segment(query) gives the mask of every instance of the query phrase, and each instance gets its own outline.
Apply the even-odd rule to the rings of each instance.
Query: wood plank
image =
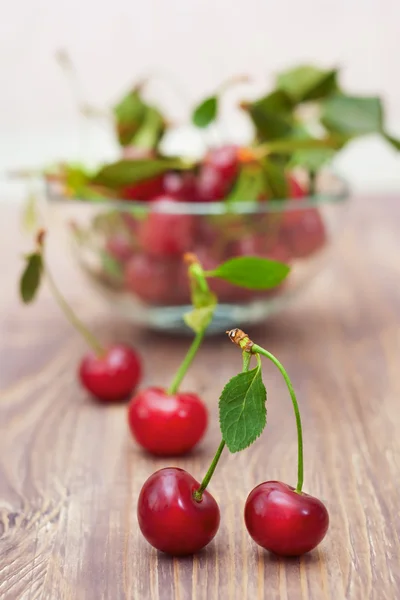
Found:
[[[122,600],[237,600],[274,599],[391,600],[400,597],[400,521],[398,485],[400,473],[399,355],[400,351],[400,203],[394,198],[356,200],[349,214],[349,224],[333,252],[329,269],[289,307],[270,322],[249,332],[255,340],[276,354],[285,364],[299,394],[305,430],[305,490],[325,500],[332,518],[329,534],[319,549],[299,559],[283,560],[255,547],[244,527],[242,512],[247,493],[260,481],[275,478],[294,483],[296,467],[295,425],[285,385],[272,366],[264,366],[268,393],[268,427],[262,438],[247,451],[234,456],[225,451],[210,489],[221,506],[221,528],[214,542],[195,557],[172,559],[153,550],[140,535],[136,519],[136,503],[141,484],[156,469],[171,464],[170,460],[152,458],[139,451],[128,435],[124,406],[100,407],[92,402],[78,386],[74,370],[85,346],[68,327],[45,290],[32,308],[22,308],[15,295],[15,281],[20,247],[27,244],[18,232],[16,210],[1,208],[7,215],[0,225],[4,249],[0,254],[3,283],[0,323],[0,382],[3,389],[0,404],[0,597],[11,600]],[[80,312],[104,339],[131,340],[151,356],[144,383],[167,384],[184,351],[187,341],[128,328],[94,298],[88,304],[84,284],[60,249],[54,261]],[[187,375],[185,387],[198,390],[208,404],[213,420],[204,442],[189,456],[171,461],[201,479],[218,444],[217,400],[223,384],[240,369],[240,354],[223,335],[207,340],[194,368]]]

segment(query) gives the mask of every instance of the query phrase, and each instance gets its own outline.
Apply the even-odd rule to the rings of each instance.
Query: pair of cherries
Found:
[[[216,535],[220,522],[220,509],[214,497],[206,490],[202,492],[200,501],[196,494],[201,485],[187,472],[179,468],[165,468],[156,472],[144,483],[139,496],[137,512],[139,525],[143,535],[150,544],[157,549],[173,556],[179,556],[193,554],[205,547]],[[285,556],[299,556],[314,549],[323,539],[329,526],[329,516],[326,508],[320,500],[302,492],[298,494],[293,487],[278,481],[263,482],[253,489],[246,500],[244,512],[245,524],[250,535],[258,545],[278,555]]]
[[[194,202],[209,202],[221,200],[226,196],[233,184],[238,173],[239,165],[238,148],[233,145],[225,145],[209,151],[201,164],[197,175],[191,172],[180,174],[171,172],[151,179],[126,186],[120,192],[124,199],[130,200],[153,201],[157,198],[167,196],[177,201]]]
[[[205,433],[208,422],[208,414],[205,405],[196,394],[181,392],[170,394],[162,388],[151,387],[143,390],[133,397],[128,408],[128,420],[131,432],[139,445],[152,454],[162,456],[175,456],[187,453],[198,443]],[[79,372],[82,385],[100,401],[115,402],[125,400],[139,384],[142,372],[141,362],[138,355],[133,349],[123,345],[113,345],[103,355],[89,354],[82,359]]]

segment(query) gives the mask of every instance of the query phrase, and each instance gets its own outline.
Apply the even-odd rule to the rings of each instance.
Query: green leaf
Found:
[[[243,450],[253,443],[261,434],[266,424],[266,390],[262,380],[261,369],[258,365],[256,368],[250,371],[241,373],[230,380],[222,391],[219,402],[220,425],[223,439],[231,453]]]
[[[265,182],[262,170],[258,167],[248,166],[243,166],[241,169],[234,186],[230,193],[226,199],[226,203],[247,202],[251,202],[256,201],[265,190]]]
[[[230,259],[220,265],[214,270],[205,272],[206,277],[214,277],[222,279],[235,285],[251,289],[262,290],[272,288],[280,284],[286,277],[291,269],[288,266],[282,263],[272,260],[257,257],[247,256],[243,256]]]
[[[91,173],[82,165],[74,163],[58,165],[53,171],[47,171],[46,175],[49,177],[50,181],[53,176],[63,184],[64,188],[63,192],[68,197],[90,200],[102,200],[110,195],[106,196],[106,190],[100,190],[91,185]]]
[[[141,125],[132,138],[130,142],[134,147],[152,150],[157,148],[159,142],[162,137],[165,130],[165,122],[163,117],[159,111],[155,108],[150,106],[146,108],[144,117]]]
[[[20,294],[24,303],[30,303],[34,298],[39,288],[43,269],[43,263],[41,253],[33,253],[26,256],[26,265],[20,280]]]
[[[264,159],[261,164],[262,164],[264,180],[264,188],[266,189],[268,197],[274,199],[284,199],[288,197],[288,180],[286,175],[285,164],[283,163],[275,162],[270,159]]]
[[[90,175],[85,168],[77,164],[67,164],[63,166],[63,172],[65,185],[69,194],[83,198],[91,197],[94,196],[94,192],[88,190],[88,184],[90,179]]]
[[[385,139],[397,150],[400,151],[400,140],[391,136],[388,134],[384,134]]]
[[[267,141],[271,139],[281,138],[290,134],[294,125],[294,120],[292,112],[292,103],[285,91],[277,90],[255,102],[250,104],[245,104],[244,107],[249,113],[255,126],[257,132],[257,136],[260,141]]]
[[[159,159],[122,160],[103,166],[94,176],[90,182],[113,189],[117,189],[121,187],[154,177],[172,169],[179,170],[190,168],[190,165],[177,158],[157,158]]]
[[[145,116],[147,105],[143,102],[137,89],[134,89],[127,94],[113,109],[117,124],[117,132],[120,144],[125,147],[130,144],[135,134],[141,125]]]
[[[215,303],[205,306],[199,308],[195,308],[191,311],[185,314],[183,318],[185,322],[194,332],[198,333],[206,329],[210,324],[213,318],[214,313],[216,305],[216,301]]]
[[[337,69],[324,70],[308,65],[302,65],[278,74],[276,82],[278,88],[286,93],[292,100],[296,104],[304,101],[315,100],[326,97],[338,91],[337,78]]]
[[[194,110],[192,116],[192,121],[197,127],[201,128],[205,128],[215,120],[217,116],[218,110],[218,100],[217,96],[211,96],[199,104]]]
[[[313,148],[315,149],[299,150],[293,153],[289,163],[289,167],[295,167],[300,166],[312,172],[316,172],[324,165],[332,160],[336,153],[333,148]]]
[[[321,107],[321,123],[331,132],[338,133],[349,137],[374,133],[380,133],[382,130],[383,114],[381,102],[378,97],[359,97],[353,96],[337,95],[322,102]]]

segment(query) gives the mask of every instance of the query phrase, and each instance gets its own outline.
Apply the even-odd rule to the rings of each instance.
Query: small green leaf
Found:
[[[291,269],[288,266],[282,263],[272,260],[250,256],[243,256],[230,259],[220,265],[214,270],[205,272],[206,277],[214,277],[222,279],[235,285],[251,289],[262,290],[272,288],[280,284],[286,277]]]
[[[214,313],[216,305],[216,303],[215,303],[199,308],[195,308],[191,311],[185,314],[183,318],[185,322],[194,332],[198,333],[208,328],[213,318]]]
[[[302,65],[280,73],[277,77],[277,87],[288,95],[294,103],[298,103],[311,100],[314,100],[329,96],[338,90],[337,81],[337,70],[324,70],[308,65]]]
[[[285,199],[288,195],[288,180],[286,175],[285,164],[269,159],[264,159],[261,164],[262,164],[264,180],[264,187],[267,191],[267,197],[274,199]]]
[[[88,189],[89,179],[90,181],[90,175],[85,168],[78,164],[67,164],[63,166],[62,171],[65,179],[64,180],[67,192],[70,195],[84,199],[95,196],[95,191]]]
[[[117,124],[117,132],[120,143],[122,146],[126,146],[130,144],[135,134],[138,130],[142,123],[144,118],[147,106],[142,100],[138,90],[134,89],[127,94],[114,108],[114,113]]]
[[[277,90],[255,102],[244,106],[249,113],[255,126],[257,132],[257,136],[260,141],[267,141],[273,139],[285,137],[290,134],[294,126],[294,120],[292,112],[292,103],[290,99],[284,91]]]
[[[332,160],[336,153],[333,148],[313,148],[315,149],[299,150],[293,153],[289,163],[289,167],[295,167],[299,166],[313,172],[317,172],[324,165]]]
[[[30,303],[34,298],[39,288],[43,269],[42,257],[40,253],[33,253],[26,256],[26,265],[20,281],[20,294],[24,303]]]
[[[103,166],[94,176],[90,182],[113,189],[117,189],[121,187],[154,177],[172,169],[179,170],[184,170],[191,166],[177,158],[160,158],[156,159],[122,160]]]
[[[91,185],[91,173],[82,165],[75,163],[58,164],[52,171],[48,170],[45,175],[50,181],[54,178],[62,183],[64,187],[63,192],[65,196],[70,197],[88,200],[105,200],[109,195],[107,190],[100,190],[94,186]]]
[[[382,130],[383,114],[381,102],[378,97],[358,97],[354,96],[336,95],[322,102],[321,107],[321,123],[331,132],[338,133],[349,137],[374,133],[380,133]]]
[[[400,151],[400,140],[388,134],[384,134],[385,139],[397,150]]]
[[[247,202],[255,202],[265,191],[265,182],[262,170],[258,167],[248,166],[243,166],[241,169],[234,186],[230,193],[226,199],[226,203]]]
[[[165,122],[160,112],[155,108],[150,106],[145,110],[145,114],[142,123],[132,138],[130,142],[134,147],[152,150],[158,147],[159,142],[163,135],[165,128]]]
[[[241,373],[230,380],[222,391],[219,402],[220,425],[223,439],[231,453],[240,451],[248,447],[260,436],[266,425],[266,390],[262,380],[261,369],[258,365],[256,368],[250,371]]]
[[[211,124],[216,119],[218,111],[218,100],[217,96],[211,96],[199,104],[194,110],[192,116],[192,121],[196,126],[200,128],[204,128]]]

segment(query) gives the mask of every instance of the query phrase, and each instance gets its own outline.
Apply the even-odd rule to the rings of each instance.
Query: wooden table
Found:
[[[0,346],[2,398],[0,404],[0,597],[9,600],[121,600],[225,600],[238,599],[393,600],[400,598],[400,488],[400,198],[360,198],[353,202],[344,232],[337,244],[328,271],[299,296],[299,300],[264,327],[250,331],[254,340],[267,347],[285,363],[298,391],[305,429],[305,490],[325,500],[332,520],[327,538],[317,550],[299,559],[283,560],[258,549],[247,534],[242,516],[245,497],[258,482],[276,478],[295,484],[296,470],[295,424],[286,388],[273,367],[266,367],[264,376],[268,390],[268,426],[262,438],[249,450],[234,456],[225,451],[210,489],[221,506],[221,528],[214,542],[197,556],[174,560],[153,550],[140,535],[136,519],[136,503],[141,484],[156,469],[172,464],[182,466],[201,479],[218,444],[217,399],[225,381],[241,369],[239,352],[224,336],[208,340],[186,380],[187,389],[197,389],[207,402],[214,420],[202,445],[191,455],[175,461],[149,458],[136,447],[127,433],[125,406],[101,407],[92,402],[79,387],[74,372],[85,345],[66,323],[46,291],[31,308],[23,308],[16,299],[15,284],[19,253],[30,244],[17,233],[17,213],[9,208],[1,208],[1,295]],[[167,384],[188,342],[128,328],[88,293],[57,241],[52,271],[77,308],[104,339],[129,339],[148,353],[145,383]]]

